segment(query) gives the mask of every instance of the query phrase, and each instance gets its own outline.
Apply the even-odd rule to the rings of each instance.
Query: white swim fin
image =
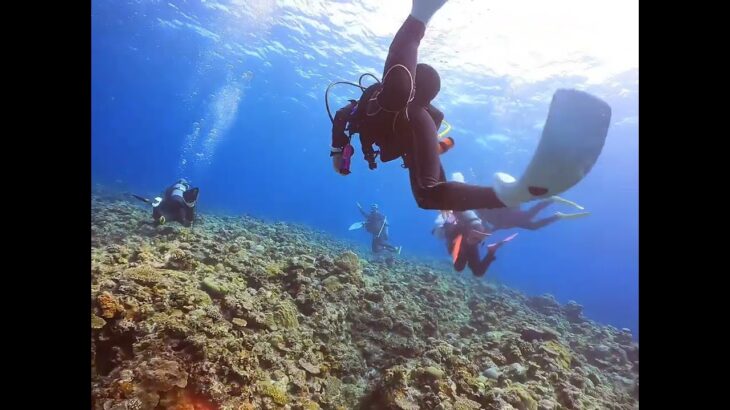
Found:
[[[561,89],[554,94],[539,144],[529,165],[519,180],[506,173],[499,172],[495,174],[494,188],[499,199],[508,206],[515,206],[522,203],[559,194],[574,186],[590,171],[600,155],[606,139],[611,117],[611,108],[606,102],[585,92],[575,90]]]
[[[412,5],[412,9],[410,15],[412,16],[426,25],[427,25],[432,16],[449,0],[413,0]]]

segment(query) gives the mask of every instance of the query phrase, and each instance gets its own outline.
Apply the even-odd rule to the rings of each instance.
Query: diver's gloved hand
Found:
[[[332,164],[335,171],[337,174],[345,176],[350,173],[349,168],[349,164],[345,165],[346,161],[343,155],[343,150],[340,148],[335,148],[331,148],[330,156],[332,160]]]
[[[409,14],[426,25],[427,25],[432,16],[448,1],[446,0],[413,0],[411,13]]]
[[[341,150],[338,152],[333,149],[330,154],[330,156],[332,160],[332,164],[335,171],[337,173],[341,175],[340,171],[342,164],[343,161],[342,154]]]

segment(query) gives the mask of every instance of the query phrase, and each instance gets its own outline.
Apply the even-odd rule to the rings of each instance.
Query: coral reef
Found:
[[[181,410],[305,409],[638,409],[638,347],[629,330],[600,325],[585,317],[578,302],[561,305],[550,295],[528,297],[516,291],[452,273],[447,265],[405,258],[386,262],[372,258],[367,247],[338,240],[316,230],[295,224],[266,222],[247,216],[202,215],[192,229],[173,224],[151,226],[149,212],[142,205],[114,195],[92,195],[92,401],[94,410],[168,409]]]

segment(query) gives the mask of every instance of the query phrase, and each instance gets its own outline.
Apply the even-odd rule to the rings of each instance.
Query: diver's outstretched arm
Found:
[[[368,214],[363,210],[362,206],[358,203],[356,203],[360,212],[363,216],[363,217],[367,219],[368,218]]]

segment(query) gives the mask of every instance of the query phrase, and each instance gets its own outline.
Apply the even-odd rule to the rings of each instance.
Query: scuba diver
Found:
[[[512,235],[501,241],[487,245],[487,252],[484,258],[479,257],[479,246],[489,234],[485,231],[481,221],[474,211],[442,211],[436,219],[436,226],[432,232],[437,237],[446,241],[447,249],[452,257],[454,268],[457,272],[461,272],[468,265],[474,276],[482,277],[496,257],[496,252],[500,247],[514,238],[517,234]]]
[[[389,238],[387,217],[378,210],[378,204],[372,204],[370,213],[366,213],[363,209],[361,205],[357,203],[358,209],[365,219],[365,221],[353,223],[348,230],[354,230],[364,227],[372,236],[371,248],[373,253],[377,254],[384,250],[387,250],[393,253],[400,254],[402,247],[395,247],[387,242]]]
[[[438,131],[445,115],[431,103],[441,89],[439,73],[430,65],[417,62],[419,45],[431,17],[445,4],[447,0],[413,0],[411,12],[393,38],[385,64],[382,82],[372,74],[362,74],[357,84],[342,81],[330,84],[325,94],[326,108],[333,125],[330,155],[335,171],[341,175],[348,175],[354,150],[350,142],[354,133],[359,134],[363,154],[371,170],[377,169],[376,156],[384,163],[402,157],[404,167],[408,169],[412,193],[419,207],[425,209],[464,211],[469,209],[496,208],[511,206],[561,193],[578,183],[592,167],[601,152],[610,123],[611,109],[605,102],[587,93],[575,90],[559,90],[554,94],[538,148],[523,175],[519,180],[503,172],[495,174],[495,188],[446,180],[439,156],[449,144],[438,139]],[[363,92],[359,100],[352,100],[333,117],[329,109],[328,92],[333,85],[345,83],[358,87]],[[378,82],[366,88],[360,83],[366,75],[373,77]]]
[[[195,207],[199,192],[199,187],[191,188],[190,184],[184,179],[181,179],[166,189],[162,197],[157,197],[152,200],[133,194],[134,197],[142,201],[151,205],[153,209],[153,219],[155,225],[159,225],[164,224],[168,221],[175,221],[187,227],[191,227],[195,216]]]

